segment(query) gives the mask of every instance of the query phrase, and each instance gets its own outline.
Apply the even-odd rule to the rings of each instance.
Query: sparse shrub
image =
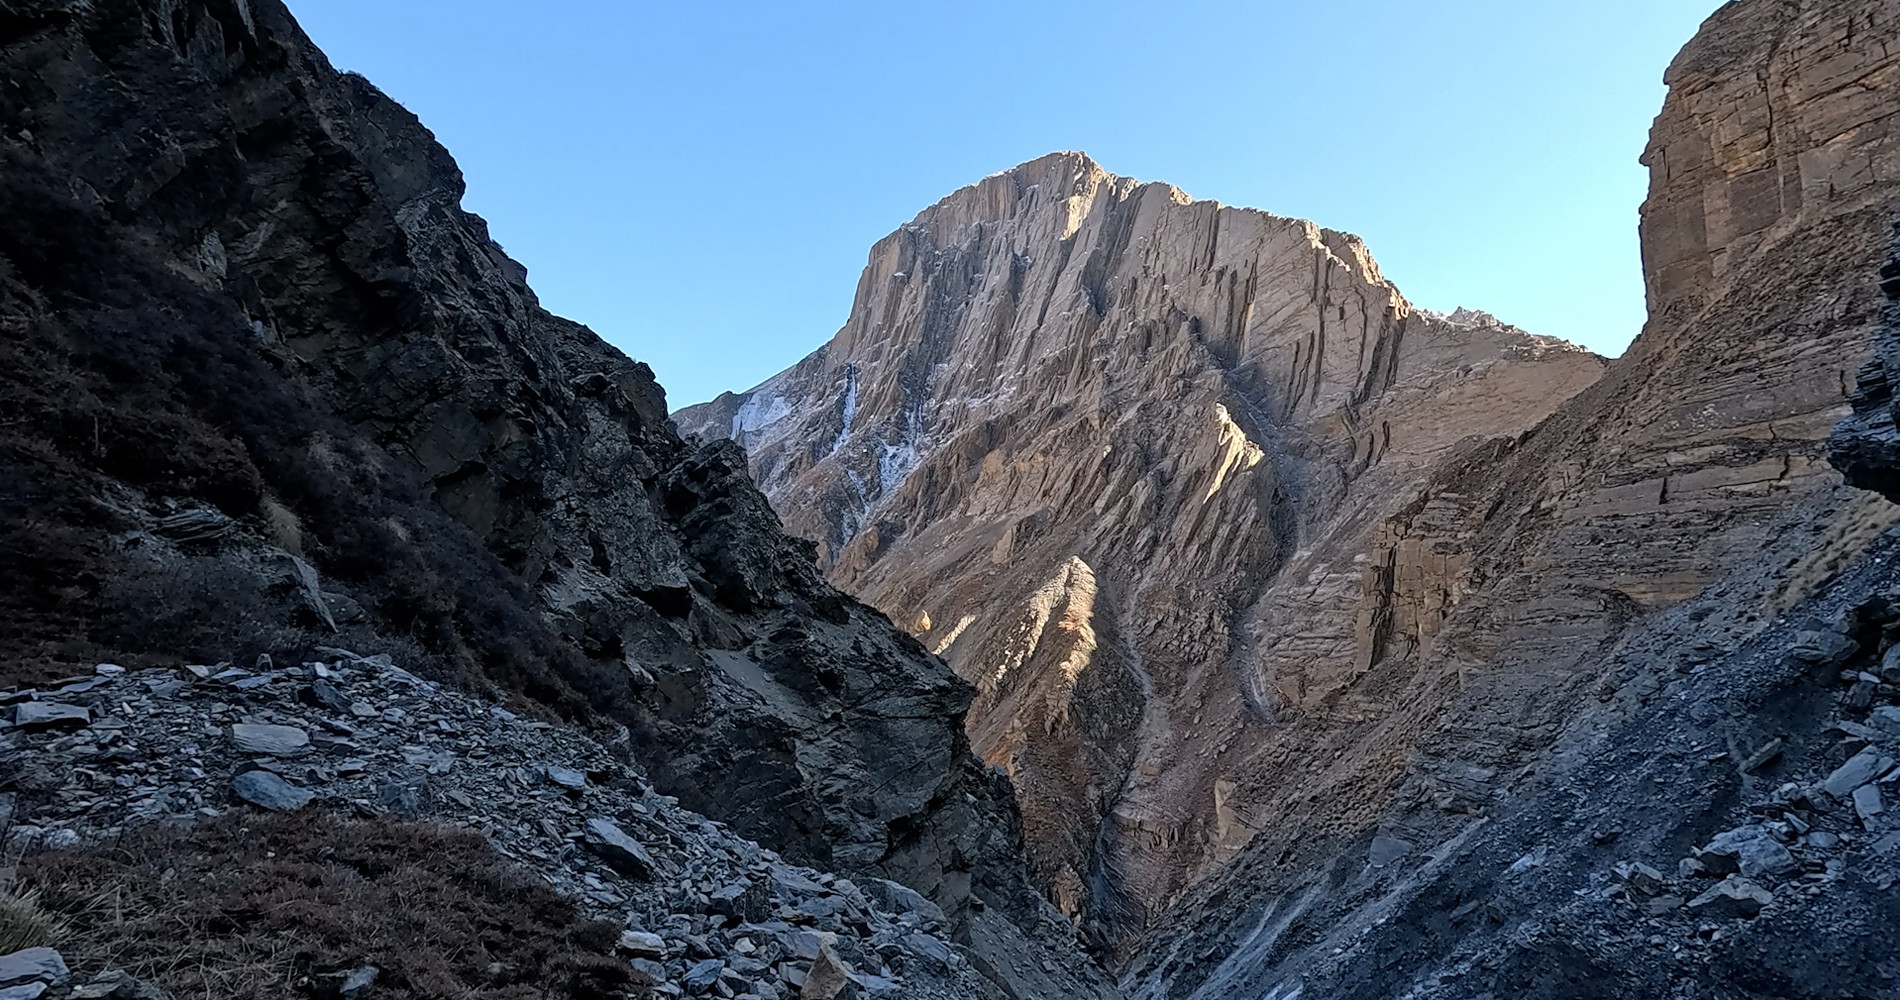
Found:
[[[43,907],[38,893],[29,891],[20,893],[0,892],[0,956],[26,948],[58,946],[65,930],[63,922]]]
[[[308,994],[313,978],[369,963],[382,970],[375,995],[391,1000],[609,1000],[627,995],[631,974],[611,951],[620,928],[588,919],[573,902],[496,855],[478,833],[423,824],[345,820],[327,816],[231,816],[185,830],[136,829],[115,845],[30,855],[20,861],[20,878],[45,894],[43,905],[70,922],[61,947],[69,962],[80,967],[114,967],[162,985],[179,1000],[263,1000]]]

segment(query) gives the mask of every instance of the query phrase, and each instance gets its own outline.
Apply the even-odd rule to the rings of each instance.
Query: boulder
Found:
[[[733,923],[748,922],[756,923],[768,919],[771,909],[770,894],[761,883],[731,883],[714,890],[709,896],[708,912],[724,917]]]
[[[53,702],[30,701],[20,704],[15,710],[14,725],[20,729],[30,731],[53,729],[78,729],[87,727],[91,721],[90,711],[83,707]]]
[[[617,946],[621,951],[637,957],[659,960],[665,959],[667,951],[665,941],[660,935],[645,931],[630,929],[622,933]]]
[[[643,879],[651,877],[656,867],[653,858],[644,846],[609,819],[597,817],[586,821],[583,832],[583,843],[612,869],[628,878]]]
[[[0,986],[12,986],[24,983],[41,983],[51,986],[61,985],[70,978],[70,973],[61,953],[51,947],[33,947],[14,952],[0,957]]]
[[[1878,786],[1873,784],[1866,784],[1856,789],[1853,794],[1853,802],[1857,814],[1865,825],[1873,827],[1885,811],[1882,794]]]
[[[1662,872],[1648,865],[1638,862],[1628,862],[1617,867],[1617,874],[1633,888],[1647,896],[1657,896],[1664,890],[1665,882]]]
[[[1858,648],[1858,643],[1846,635],[1830,630],[1809,630],[1797,633],[1789,649],[1789,655],[1796,660],[1818,666],[1826,666],[1846,661]]]
[[[549,779],[555,784],[572,791],[579,791],[585,789],[587,785],[587,778],[585,773],[576,769],[558,765],[549,765],[543,770]]]
[[[914,914],[929,922],[942,923],[947,919],[941,908],[918,892],[904,885],[884,879],[872,878],[863,881],[863,890],[883,909],[896,914]]]
[[[309,791],[292,785],[276,774],[262,770],[253,770],[238,775],[232,782],[233,791],[243,800],[272,811],[291,812],[301,809],[312,801],[314,794]]]
[[[258,724],[235,724],[230,727],[230,737],[235,747],[243,753],[285,758],[294,758],[308,753],[310,748],[309,733],[303,729],[295,726]]]
[[[1774,900],[1773,893],[1757,884],[1736,876],[1731,876],[1690,901],[1687,906],[1691,912],[1701,916],[1752,919]]]
[[[689,995],[699,996],[710,992],[718,982],[725,969],[725,964],[721,959],[713,958],[700,961],[690,967],[686,972],[682,980],[682,984]]]
[[[1765,825],[1751,824],[1720,834],[1700,852],[1699,858],[1708,871],[1717,875],[1729,875],[1738,873],[1747,878],[1756,878],[1785,874],[1799,868],[1798,864],[1786,847],[1774,839]]]
[[[1890,760],[1883,767],[1881,756],[1872,748],[1863,750],[1834,771],[1823,783],[1823,788],[1834,797],[1844,799],[1851,795],[1854,789],[1874,779],[1892,765]]]
[[[847,1000],[857,995],[857,987],[850,977],[850,972],[830,948],[825,946],[806,972],[798,997],[802,1000]]]

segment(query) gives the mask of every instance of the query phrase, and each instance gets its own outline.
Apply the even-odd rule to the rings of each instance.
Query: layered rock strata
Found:
[[[411,651],[440,674],[581,718],[599,712],[627,727],[657,786],[799,863],[897,879],[935,898],[993,982],[1019,996],[1097,995],[1102,987],[1059,939],[1063,927],[1026,887],[1009,791],[972,757],[959,723],[971,691],[885,618],[825,585],[806,545],[784,535],[732,444],[692,446],[676,437],[652,374],[577,324],[548,315],[480,219],[461,210],[462,175],[425,128],[361,77],[335,72],[276,0],[25,0],[0,6],[0,320],[8,330],[0,451],[9,614],[0,656],[15,679],[31,682],[100,659],[230,656],[263,643],[291,652],[321,640]]]
[[[1437,480],[1437,495],[1461,497],[1426,535],[1464,554],[1475,587],[1445,621],[1432,651],[1387,662],[1398,674],[1376,726],[1334,730],[1339,758],[1282,787],[1291,802],[1264,812],[1271,827],[1318,833],[1305,841],[1262,833],[1233,865],[1177,902],[1177,924],[1197,929],[1150,939],[1127,982],[1136,995],[1181,997],[1348,996],[1428,988],[1437,996],[1530,995],[1813,996],[1884,991],[1884,971],[1856,956],[1882,952],[1893,921],[1878,902],[1886,827],[1833,791],[1795,802],[1866,745],[1892,743],[1860,721],[1894,693],[1879,673],[1887,649],[1894,507],[1847,487],[1827,462],[1828,438],[1888,303],[1881,284],[1900,194],[1898,5],[1863,2],[1731,3],[1716,13],[1668,70],[1670,93],[1644,158],[1653,176],[1641,230],[1652,320],[1603,378],[1506,452]],[[1725,873],[1699,864],[1717,835],[1766,820],[1838,828],[1797,845],[1808,885],[1778,871],[1710,895]],[[1659,893],[1615,889],[1636,862],[1678,875]],[[1877,486],[1878,462],[1856,465],[1853,423],[1833,448],[1852,478]],[[1709,925],[1710,914],[1735,921],[1763,894],[1773,902],[1753,924]],[[1877,408],[1879,378],[1863,383],[1863,419]],[[1656,963],[1657,941],[1676,960]]]
[[[1429,644],[1468,584],[1457,549],[1418,537],[1446,503],[1422,489],[1434,470],[1508,444],[1601,374],[1599,358],[1468,311],[1445,317],[1416,311],[1382,276],[1360,240],[1304,222],[1190,199],[1175,188],[1114,177],[1080,154],[1055,154],[987,179],[933,207],[873,249],[849,322],[828,346],[759,388],[675,415],[684,432],[745,443],[757,478],[796,531],[821,542],[833,581],[884,609],[979,688],[968,726],[978,753],[1009,770],[1022,800],[1037,870],[1060,907],[1122,929],[1136,927],[1202,863],[1225,856],[1250,836],[1249,748],[1228,755],[1241,731],[1274,729],[1313,710],[1395,651]]]
[[[1642,224],[1651,321],[1626,356],[1611,364],[1485,322],[1417,315],[1381,280],[1357,241],[1304,224],[1192,202],[1169,189],[1113,179],[1073,155],[1046,158],[959,192],[875,248],[850,321],[827,347],[756,390],[675,415],[688,432],[738,438],[791,528],[823,543],[831,578],[886,610],[979,686],[969,728],[978,752],[1013,769],[1044,886],[1063,907],[1113,933],[1174,907],[1124,984],[1143,995],[1256,996],[1297,988],[1291,942],[1327,939],[1326,879],[1378,859],[1364,885],[1385,888],[1519,793],[1517,782],[1599,701],[1645,705],[1683,669],[1748,640],[1858,556],[1894,515],[1841,483],[1824,449],[1885,300],[1877,284],[1896,201],[1894,4],[1737,2],[1720,10],[1669,70],[1670,94],[1644,158],[1654,177]],[[1211,961],[1245,939],[1271,942],[1213,982]]]

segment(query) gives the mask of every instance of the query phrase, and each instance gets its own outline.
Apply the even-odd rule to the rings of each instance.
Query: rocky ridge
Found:
[[[930,896],[997,987],[1019,996],[1109,993],[1026,882],[1009,791],[971,756],[959,722],[971,691],[885,618],[825,585],[806,545],[786,536],[731,445],[689,446],[674,433],[652,374],[577,324],[549,315],[480,219],[461,210],[462,175],[417,119],[359,77],[336,72],[275,0],[24,0],[0,9],[0,418],[0,555],[7,562],[0,655],[6,681],[31,685],[103,660],[137,666],[217,661],[262,647],[298,662],[319,645],[389,650],[424,673],[512,702],[522,712],[618,721],[656,786],[795,861],[858,877],[890,877]]]
[[[1739,2],[1716,12],[1668,71],[1669,95],[1644,158],[1653,176],[1642,232],[1652,320],[1627,354],[1602,370],[1498,363],[1492,378],[1540,386],[1533,405],[1476,411],[1497,421],[1468,440],[1459,431],[1458,364],[1420,393],[1386,457],[1382,424],[1367,447],[1367,415],[1408,403],[1389,393],[1382,344],[1376,323],[1347,322],[1345,349],[1307,350],[1340,333],[1329,274],[1377,274],[1364,265],[1258,286],[1215,265],[1232,231],[1225,222],[1142,244],[1166,209],[1052,232],[1082,234],[1051,316],[1080,311],[1082,324],[1012,322],[1050,247],[1009,257],[985,225],[1042,196],[1045,159],[961,193],[874,249],[850,323],[828,347],[757,390],[678,415],[683,427],[745,441],[766,491],[797,511],[855,509],[839,500],[882,484],[868,527],[840,543],[833,522],[789,526],[833,543],[832,578],[889,611],[978,684],[972,742],[1014,763],[1044,886],[1069,912],[1109,923],[1166,912],[1136,948],[1123,989],[1140,996],[1551,995],[1709,988],[1723,977],[1659,972],[1622,947],[1616,911],[1568,928],[1572,904],[1557,891],[1511,889],[1493,875],[1544,845],[1538,879],[1576,893],[1619,863],[1601,845],[1635,835],[1614,809],[1654,816],[1652,864],[1744,823],[1721,780],[1672,796],[1669,774],[1607,762],[1605,732],[1651,760],[1713,739],[1738,761],[1783,737],[1818,752],[1790,776],[1812,781],[1842,764],[1820,731],[1826,698],[1779,734],[1718,723],[1714,711],[1749,720],[1797,683],[1781,660],[1808,614],[1833,623],[1883,590],[1878,544],[1894,509],[1844,485],[1827,463],[1827,441],[1886,303],[1878,285],[1896,206],[1893,3]],[[1815,995],[1871,984],[1868,968],[1835,977],[1805,968],[1831,917],[1869,904],[1852,888],[1733,952],[1729,975]],[[902,443],[891,399],[922,399],[925,430],[940,413],[981,412],[947,428],[894,489],[837,432],[866,427],[874,457]],[[1164,398],[1208,439],[1082,431],[1015,451],[1020,423],[1127,428]],[[1192,352],[1215,358],[1153,365],[1186,378],[1119,399],[1106,357],[1174,342]],[[996,358],[971,378],[1033,401],[998,417],[981,391],[936,391],[937,356]],[[1154,486],[1093,471],[1133,451],[1190,502],[1178,516]],[[1155,532],[1090,549],[1138,504]],[[1256,295],[1288,299],[1304,326],[1233,306]],[[1474,934],[1465,976],[1437,983],[1461,934]],[[1510,945],[1446,916],[1470,903]],[[1321,261],[1353,262],[1361,252],[1317,235]],[[1233,497],[1239,469],[1269,501],[1250,508]],[[1539,980],[1534,944],[1572,955]],[[1499,350],[1447,317],[1446,341]],[[1862,418],[1890,419],[1870,378]],[[1215,590],[1171,562],[1213,571]],[[1020,489],[984,490],[1030,468]],[[1126,231],[1140,250],[1113,257]]]
[[[1896,8],[1890,3],[1733,3],[1716,12],[1668,70],[1669,95],[1645,156],[1653,175],[1642,230],[1652,320],[1605,376],[1495,461],[1456,470],[1433,489],[1460,498],[1422,540],[1466,556],[1476,588],[1458,603],[1430,655],[1391,664],[1411,676],[1381,732],[1342,741],[1345,760],[1386,760],[1388,798],[1358,819],[1356,837],[1258,838],[1235,865],[1178,905],[1203,928],[1150,946],[1138,995],[1220,997],[1299,989],[1307,996],[1351,995],[1369,983],[1442,995],[1624,993],[1811,996],[1886,989],[1875,940],[1890,920],[1860,880],[1879,885],[1886,857],[1874,851],[1847,862],[1856,875],[1765,923],[1722,930],[1724,943],[1689,966],[1658,967],[1626,933],[1630,913],[1594,901],[1621,861],[1667,865],[1729,829],[1759,821],[1776,788],[1737,766],[1784,740],[1785,780],[1825,779],[1855,751],[1853,726],[1880,699],[1877,656],[1889,641],[1868,624],[1888,587],[1893,506],[1845,485],[1827,463],[1829,433],[1844,413],[1850,371],[1868,354],[1887,304],[1880,285],[1900,193],[1893,150]],[[1214,975],[1184,951],[1254,934],[1254,964]],[[1338,822],[1341,775],[1324,782],[1313,806],[1282,811],[1282,823]],[[1340,960],[1308,947],[1336,935],[1364,933],[1364,949]],[[1722,754],[1715,773],[1675,770],[1705,742]],[[1501,875],[1532,851],[1545,861],[1523,885]],[[1446,920],[1469,902],[1482,920]],[[1238,899],[1260,924],[1234,920]]]
[[[968,730],[984,760],[1008,768],[1019,794],[1036,869],[1059,906],[1111,935],[1138,928],[1201,865],[1226,856],[1249,835],[1246,751],[1219,730],[1273,725],[1325,701],[1396,644],[1429,642],[1460,587],[1456,565],[1418,545],[1389,544],[1381,567],[1356,558],[1390,534],[1385,520],[1426,502],[1430,471],[1512,440],[1600,375],[1600,358],[1469,310],[1446,316],[1417,311],[1385,280],[1359,239],[1297,220],[1192,200],[1175,188],[1112,176],[1082,154],[1059,153],[955,193],[873,248],[849,321],[828,346],[756,389],[674,414],[684,433],[739,440],[790,529],[821,542],[833,582],[887,611],[978,687]],[[1360,595],[1379,585],[1391,591],[1390,607],[1362,619]]]

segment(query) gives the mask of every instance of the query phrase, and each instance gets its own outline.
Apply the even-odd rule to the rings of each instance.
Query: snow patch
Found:
[[[920,446],[923,442],[922,417],[920,410],[914,407],[907,413],[905,426],[897,442],[882,442],[879,457],[879,496],[888,495],[907,478],[920,462]]]
[[[854,506],[840,511],[838,527],[841,545],[848,543],[857,536],[869,522],[872,506],[862,477],[853,470],[845,467],[844,471],[856,494],[857,502]]]
[[[840,450],[852,433],[858,408],[858,371],[855,363],[847,363],[845,367],[846,371],[846,387],[842,407],[842,428],[829,453],[834,454]]]
[[[730,435],[733,439],[749,447],[752,442],[747,436],[762,431],[790,415],[791,409],[783,395],[770,395],[758,394],[747,398],[734,415]]]

